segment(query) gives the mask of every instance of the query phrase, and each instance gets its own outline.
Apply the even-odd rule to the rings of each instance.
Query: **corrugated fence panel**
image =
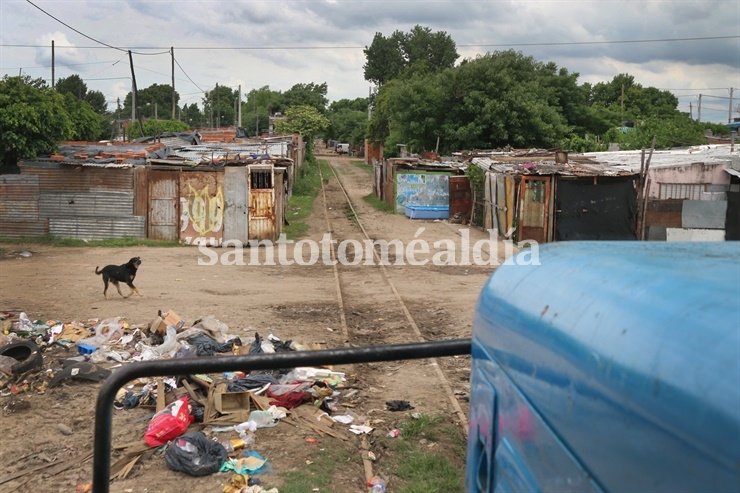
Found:
[[[38,206],[39,197],[38,184],[38,178],[19,175],[4,175],[0,177],[0,221],[18,222],[22,222],[26,221],[35,222],[39,221]]]
[[[236,240],[246,244],[248,233],[247,181],[247,167],[226,167],[224,170],[224,186],[225,204],[223,234],[223,241]]]
[[[40,237],[48,234],[48,220],[43,219],[36,221],[27,221],[21,222],[0,220],[0,236],[11,238],[29,238]]]
[[[56,218],[95,217],[133,217],[133,210],[134,196],[133,192],[98,192],[66,193],[41,193],[39,201],[39,212],[41,217]]]
[[[145,217],[116,218],[94,217],[78,217],[76,218],[49,218],[49,233],[54,236],[65,238],[73,238],[91,240],[111,239],[127,237],[145,238]]]
[[[135,168],[134,192],[135,196],[134,211],[134,216],[147,216],[148,208],[148,194],[149,190],[148,181],[148,168],[143,166]]]
[[[113,169],[109,168],[77,167],[64,164],[46,162],[23,162],[19,164],[22,175],[39,177],[39,192],[70,192],[94,190],[117,191],[133,191],[134,168]]]

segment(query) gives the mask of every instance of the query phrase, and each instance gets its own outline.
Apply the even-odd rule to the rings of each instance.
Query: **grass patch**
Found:
[[[306,234],[309,228],[302,220],[308,217],[312,213],[314,202],[320,191],[322,183],[319,168],[324,175],[324,183],[328,182],[331,171],[328,166],[328,162],[324,160],[309,160],[307,159],[298,171],[298,175],[294,184],[292,194],[287,207],[287,218],[289,225],[283,227],[283,231],[288,239],[296,239]]]
[[[167,247],[180,246],[180,241],[157,240],[142,238],[123,238],[99,240],[86,240],[67,238],[61,238],[48,235],[36,238],[23,238],[19,239],[3,237],[0,237],[0,243],[5,244],[31,244],[66,247],[129,247],[136,246]]]
[[[356,224],[357,222],[357,216],[350,205],[348,203],[345,207],[344,212],[345,216],[351,223]]]
[[[378,198],[372,193],[363,197],[363,200],[374,208],[383,212],[392,213],[393,211],[391,207],[386,202]]]
[[[348,451],[340,447],[334,448],[327,447],[324,451],[317,450],[310,458],[313,463],[304,467],[299,470],[284,472],[279,475],[283,482],[279,487],[280,493],[303,493],[315,491],[317,487],[319,491],[331,491],[333,475],[336,469],[343,467],[343,463],[353,460]]]
[[[366,164],[362,161],[356,160],[351,160],[350,163],[367,172],[372,175],[373,170],[373,166],[368,164]]]
[[[384,469],[395,476],[393,491],[400,493],[440,493],[463,492],[466,455],[466,440],[462,430],[441,417],[422,414],[417,419],[409,418],[398,424],[401,433],[398,438],[381,438],[388,451],[384,461]]]

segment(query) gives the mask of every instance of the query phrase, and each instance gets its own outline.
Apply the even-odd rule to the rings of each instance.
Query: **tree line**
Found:
[[[369,98],[343,99],[329,103],[326,83],[299,83],[284,92],[266,86],[246,92],[241,102],[242,125],[250,135],[266,133],[271,115],[286,115],[277,130],[302,132],[309,142],[315,137],[361,145],[365,140],[384,145],[386,155],[393,156],[401,143],[414,152],[436,150],[442,154],[464,149],[558,147],[575,151],[605,150],[610,143],[619,143],[624,150],[648,147],[655,134],[659,148],[701,144],[706,130],[726,134],[725,125],[697,122],[678,110],[678,99],[668,91],[642,86],[630,74],[619,74],[608,82],[578,84],[579,74],[550,62],[542,62],[515,50],[497,51],[460,61],[455,43],[448,34],[417,25],[408,32],[396,31],[388,36],[378,32],[365,50],[364,79],[375,86]],[[118,123],[131,118],[133,99],[131,92],[111,111],[102,92],[89,90],[81,77],[77,74],[58,80],[53,90],[41,79],[5,76],[0,82],[0,160],[9,164],[53,150],[58,142],[66,140],[98,141],[121,137]],[[175,112],[172,118],[173,89],[169,84],[155,84],[137,91],[137,115],[147,120],[144,133],[230,126],[238,124],[239,89],[218,84],[200,96],[200,102],[182,103],[179,92],[174,92]],[[139,137],[138,125],[130,125],[127,138]]]

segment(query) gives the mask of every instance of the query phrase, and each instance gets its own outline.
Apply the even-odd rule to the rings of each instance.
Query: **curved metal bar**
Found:
[[[269,370],[307,366],[352,364],[373,362],[440,357],[467,354],[471,352],[471,338],[442,341],[349,348],[236,356],[208,357],[164,360],[131,363],[114,372],[104,383],[98,395],[95,413],[93,476],[92,490],[98,493],[105,493],[109,492],[110,472],[110,457],[112,437],[112,412],[114,400],[119,389],[127,383],[141,377],[183,375],[194,373],[214,373],[232,371],[242,371],[246,373],[256,370]]]

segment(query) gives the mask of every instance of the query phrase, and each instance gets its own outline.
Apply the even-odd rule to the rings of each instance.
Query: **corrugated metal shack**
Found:
[[[224,145],[168,147],[163,144],[68,143],[60,146],[59,154],[19,163],[21,175],[0,175],[0,236],[21,238],[48,235],[89,240],[129,237],[176,240],[189,244],[204,243],[217,246],[228,240],[275,240],[280,234],[285,217],[285,209],[295,173],[295,161],[286,155],[296,155],[295,140],[291,135],[268,140]]]
[[[476,186],[476,207],[471,222],[487,229],[496,229],[501,237],[536,241],[540,243],[571,240],[636,240],[637,222],[637,173],[605,165],[581,162],[568,158],[567,152],[521,151],[480,152],[468,156],[469,162],[483,170],[483,181]]]
[[[647,168],[643,201],[644,219],[640,234],[644,239],[660,241],[722,241],[726,239],[738,239],[740,196],[739,176],[740,158],[737,151],[733,153],[729,145],[703,145],[694,147],[656,151],[643,157],[641,151],[623,151],[600,153],[590,153],[583,156],[594,162],[601,162],[624,170],[639,171],[642,167]]]
[[[373,192],[376,197],[386,202],[394,212],[404,214],[406,205],[431,206],[449,206],[449,217],[470,212],[471,204],[470,183],[464,172],[464,164],[449,161],[441,162],[410,157],[408,158],[389,158],[373,165]]]

